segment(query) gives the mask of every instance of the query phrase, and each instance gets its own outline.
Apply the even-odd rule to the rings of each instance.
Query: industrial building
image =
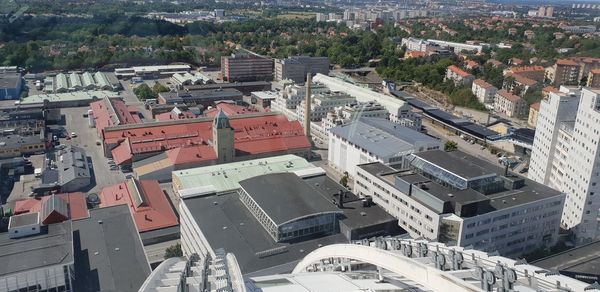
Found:
[[[184,85],[195,85],[212,84],[216,83],[211,78],[200,72],[192,74],[193,73],[175,73],[170,79],[173,85],[182,90]]]
[[[42,174],[42,184],[33,190],[35,192],[44,192],[48,189],[60,190],[62,192],[71,192],[80,191],[91,184],[92,178],[90,167],[91,164],[83,148],[71,145],[63,149],[56,151],[52,160],[49,160]]]
[[[4,135],[0,136],[0,158],[6,158],[15,157],[32,154],[39,153],[43,153],[46,148],[46,141],[44,131],[39,132],[41,133],[28,135],[12,134]]]
[[[353,97],[355,97],[357,101],[366,103],[374,101],[378,102],[388,110],[390,114],[389,119],[393,122],[411,128],[421,130],[421,116],[412,111],[412,106],[400,99],[373,91],[369,89],[355,85],[334,77],[330,77],[322,74],[317,74],[313,79],[314,82],[323,84],[332,91],[336,91],[343,92]]]
[[[243,273],[250,273],[269,268],[273,271],[291,271],[291,264],[319,246],[375,236],[382,236],[398,234],[403,232],[397,225],[397,220],[367,200],[363,201],[326,176],[323,170],[310,164],[301,158],[288,156],[263,159],[208,167],[207,172],[201,169],[189,171],[198,172],[199,177],[184,171],[174,172],[173,186],[181,197],[180,204],[182,250],[187,257],[196,254],[214,254],[214,249],[221,248],[234,253]]]
[[[49,76],[44,79],[43,93],[64,93],[78,91],[117,91],[121,89],[121,85],[117,79],[112,75],[98,71],[99,72],[92,73],[88,72],[80,73],[73,72],[68,74],[60,73],[54,76]]]
[[[110,127],[118,125],[133,124],[137,124],[142,123],[137,107],[131,106],[127,106],[123,100],[119,99],[111,99],[106,97],[101,100],[90,103],[91,113],[88,114],[89,123],[91,127],[95,127],[100,137],[102,136],[103,131],[106,127]]]
[[[329,61],[327,57],[292,56],[285,59],[275,59],[275,80],[281,81],[286,79],[297,83],[301,83],[305,82],[307,73],[316,74],[318,73],[328,75],[329,73]]]
[[[165,92],[159,93],[158,98],[159,104],[183,104],[189,106],[201,105],[206,108],[207,107],[212,106],[218,101],[224,100],[239,101],[243,101],[243,94],[238,90],[230,88],[225,89],[197,90],[186,92]]]
[[[203,118],[147,123],[136,125],[127,125],[105,128],[103,138],[106,157],[112,157],[118,165],[133,164],[135,175],[141,179],[156,179],[162,181],[169,180],[171,171],[199,166],[285,154],[296,154],[307,157],[310,150],[310,143],[304,134],[300,123],[296,121],[289,121],[282,115],[278,113],[254,113],[238,115],[228,117],[221,111],[213,118]]]
[[[148,79],[167,78],[172,76],[175,74],[183,74],[191,72],[191,67],[188,65],[159,65],[157,66],[138,66],[127,68],[117,68],[114,72],[116,77],[122,79],[129,79],[135,77],[139,77],[143,79]]]
[[[358,166],[354,189],[360,197],[370,196],[373,201],[398,219],[401,227],[407,231],[412,238],[422,238],[443,242],[449,245],[470,246],[486,252],[498,251],[501,255],[515,257],[530,253],[539,248],[550,247],[557,243],[561,216],[565,199],[565,194],[538,183],[508,172],[495,165],[459,151],[445,152],[441,150],[431,150],[412,154],[410,169],[398,170],[378,162]]]
[[[19,99],[21,95],[23,88],[23,82],[22,78],[21,73],[13,72],[0,72],[0,100]]]
[[[406,127],[401,126],[381,118],[361,118],[330,129],[329,133],[328,164],[340,172],[347,172],[351,178],[356,176],[356,165],[378,161],[385,164],[405,169],[409,165],[412,153],[438,149],[442,149],[442,141]]]
[[[221,83],[198,85],[184,85],[183,88],[185,91],[189,92],[205,90],[226,89],[235,89],[239,91],[244,95],[249,95],[253,92],[258,91],[270,91],[272,87],[271,82],[265,81],[251,81],[247,82],[239,82]]]
[[[106,91],[77,91],[73,92],[48,94],[31,95],[24,98],[19,102],[14,102],[20,105],[29,105],[44,106],[48,108],[77,107],[87,106],[92,102],[100,100],[106,97],[111,98],[118,98],[119,96],[118,92]]]
[[[269,81],[273,79],[273,60],[269,58],[264,57],[248,53],[237,53],[230,56],[221,56],[221,73],[223,81],[231,82],[244,81]]]

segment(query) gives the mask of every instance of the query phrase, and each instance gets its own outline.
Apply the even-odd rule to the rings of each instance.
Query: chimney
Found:
[[[344,202],[344,196],[345,192],[343,190],[339,190],[339,195],[338,206],[341,210],[344,206],[343,204]]]
[[[310,130],[311,122],[310,118],[311,114],[311,98],[312,80],[312,76],[311,72],[307,72],[307,79],[305,84],[306,90],[305,105],[305,109],[304,128],[305,134],[309,140],[310,142],[311,138]]]

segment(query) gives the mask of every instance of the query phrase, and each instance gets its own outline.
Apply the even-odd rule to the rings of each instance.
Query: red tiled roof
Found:
[[[466,60],[466,66],[469,67],[474,68],[479,67],[479,63],[476,62],[472,60],[468,60],[467,62]]]
[[[571,66],[578,66],[578,63],[573,60],[569,59],[560,59],[556,61],[557,66],[558,65]]]
[[[121,100],[108,100],[105,99],[90,103],[90,107],[93,112],[93,116],[95,120],[97,130],[100,135],[104,129],[104,128],[112,126],[116,124],[137,124],[142,122],[138,114],[137,108],[125,105],[125,103]],[[109,108],[108,102],[112,104],[112,109]]]
[[[156,152],[187,146],[208,146],[208,141],[212,140],[212,120],[208,120],[184,121],[180,123],[148,123],[143,127],[108,131],[104,133],[105,145],[121,144],[112,150],[113,158],[117,164],[130,161],[133,155]],[[234,116],[229,120],[234,132],[236,155],[269,153],[278,151],[310,148],[310,144],[303,131],[301,124],[297,121],[289,121],[283,114],[272,114],[257,116]]]
[[[545,71],[545,68],[541,66],[521,66],[519,67],[512,67],[509,69],[511,73],[517,74],[526,72]]]
[[[471,74],[465,71],[454,65],[450,65],[447,69],[462,77],[467,77],[472,76]]]
[[[171,149],[165,152],[167,156],[173,165],[192,163],[213,160],[217,159],[216,153],[212,147],[208,145],[196,145],[198,146],[178,147],[180,148]]]
[[[221,103],[217,103],[215,107],[209,109],[204,112],[204,116],[212,118],[216,116],[221,109],[229,117],[241,114],[245,114],[254,112],[258,112],[258,110],[254,108],[247,107],[241,106],[234,104],[222,102]]]
[[[521,99],[520,97],[513,94],[505,90],[501,90],[497,92],[497,96],[498,95],[512,102],[515,102]]]
[[[593,75],[600,74],[600,69],[594,69],[590,71]]]
[[[89,217],[89,212],[87,208],[87,204],[85,198],[85,194],[81,192],[76,192],[74,193],[66,193],[55,195],[67,202],[69,209],[69,215],[71,220],[75,220],[87,218]],[[13,213],[16,215],[26,213],[31,213],[40,212],[42,208],[42,204],[52,196],[45,196],[38,198],[16,201]]]
[[[560,92],[559,89],[556,88],[551,86],[548,86],[542,89],[543,92],[549,92],[547,93],[553,92],[557,93]]]
[[[534,111],[539,111],[540,107],[540,102],[536,102],[536,103],[531,104],[530,108],[536,110]]]
[[[162,113],[155,116],[155,120],[158,121],[180,120],[183,119],[191,119],[196,117],[192,112],[188,111],[183,111],[182,110],[181,115],[176,115],[171,112]]]
[[[525,77],[521,75],[515,74],[510,74],[507,76],[513,77],[515,80],[517,82],[524,85],[531,86],[535,86],[538,82],[532,79]]]
[[[407,53],[410,58],[418,58],[426,56],[426,54],[425,52],[417,51],[408,51]]]
[[[499,61],[494,59],[490,59],[489,61],[488,59],[488,63],[490,63],[495,66],[499,66],[504,64],[503,63]]]
[[[132,214],[139,233],[143,232],[175,226],[179,224],[177,217],[174,212],[168,199],[160,187],[158,181],[152,180],[141,180],[137,185],[139,189],[141,200],[136,200],[137,192],[133,181],[130,180],[126,182],[103,188],[100,194],[101,207],[107,207],[124,204],[128,205]]]
[[[485,80],[481,79],[475,79],[473,83],[485,89],[488,89],[494,87],[494,86],[486,82]]]

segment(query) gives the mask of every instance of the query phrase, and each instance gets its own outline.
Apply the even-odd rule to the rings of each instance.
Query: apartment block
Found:
[[[454,65],[452,65],[447,68],[445,80],[451,80],[455,83],[454,84],[458,86],[462,85],[471,86],[472,83],[475,79],[475,77],[471,74],[465,71]]]
[[[553,86],[570,85],[578,85],[580,80],[579,78],[580,70],[580,65],[576,62],[572,60],[568,59],[561,59],[556,61],[555,65],[552,67],[550,77],[552,78],[548,78]]]
[[[495,165],[459,151],[446,152],[439,150],[433,150],[412,154],[413,158],[409,169],[398,170],[378,162],[359,165],[354,189],[359,196],[372,198],[374,202],[399,220],[399,225],[413,238],[421,238],[440,241],[450,245],[465,246],[472,246],[483,251],[497,251],[502,255],[517,257],[541,247],[554,245],[557,241],[561,215],[565,198],[564,194],[543,185],[508,172]]]
[[[288,79],[297,83],[301,83],[305,82],[307,73],[315,74],[319,73],[327,75],[329,72],[329,61],[327,57],[294,56],[284,59],[279,59],[275,60],[275,79],[279,81]]]
[[[233,54],[230,56],[221,56],[221,72],[223,81],[231,82],[244,81],[268,81],[273,79],[273,59],[262,57],[257,55],[249,54]]]
[[[600,87],[600,69],[594,69],[589,72],[586,85],[589,87]]]
[[[597,158],[600,153],[598,143],[600,139],[600,90],[586,87],[581,90],[562,88],[562,93],[550,93],[548,100],[542,100],[538,122],[538,128],[540,132],[536,134],[530,167],[530,178],[555,188],[567,194],[562,219],[562,226],[573,231],[578,242],[587,242],[600,237],[600,231],[598,219],[600,204],[598,196],[600,189],[599,181],[600,169]]]
[[[472,85],[472,90],[473,94],[477,97],[478,101],[484,104],[493,104],[498,89],[484,80],[480,79],[476,79]]]
[[[501,90],[496,93],[495,97],[494,106],[495,111],[502,113],[510,117],[522,118],[527,117],[528,111],[528,106],[526,101],[519,97],[505,90]]]

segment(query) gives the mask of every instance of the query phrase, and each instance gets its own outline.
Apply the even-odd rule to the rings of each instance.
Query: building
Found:
[[[201,105],[206,108],[213,105],[218,101],[226,100],[237,101],[243,101],[243,93],[233,88],[226,88],[224,89],[197,90],[186,92],[162,92],[158,94],[158,100],[159,104],[183,104],[189,106]]]
[[[11,216],[9,226],[9,231],[0,233],[0,242],[3,252],[0,258],[4,264],[0,267],[0,286],[3,291],[24,291],[28,289],[37,289],[47,291],[80,291],[73,288],[72,280],[76,271],[74,267],[74,259],[72,222],[68,220],[61,223],[52,224],[42,227],[39,217],[40,212]],[[14,237],[10,234],[19,234],[19,231],[27,236]]]
[[[88,112],[89,125],[96,128],[99,136],[102,137],[103,130],[107,127],[113,127],[111,126],[130,124],[137,124],[142,123],[137,107],[133,106],[127,106],[123,100],[119,99],[111,99],[106,97],[101,100],[90,103],[91,115]]]
[[[447,68],[445,79],[446,80],[452,80],[456,86],[462,86],[460,85],[470,86],[475,79],[475,77],[471,74],[466,72],[458,67],[454,65],[452,65]]]
[[[0,135],[0,158],[7,158],[39,153],[44,153],[46,148],[46,141],[44,131],[39,132],[41,133],[35,134],[30,134],[26,135],[14,134]]]
[[[565,32],[575,34],[579,34],[592,33],[596,32],[597,29],[595,25],[582,25],[580,26],[561,26],[560,28],[564,30]]]
[[[576,62],[570,59],[559,59],[552,68],[549,78],[552,85],[556,87],[563,85],[578,85],[580,80],[579,76],[580,70],[580,65]]]
[[[72,291],[84,292],[101,291],[137,291],[152,271],[149,264],[137,230],[128,207],[123,205],[109,207],[90,210],[90,218],[73,221],[73,241],[70,249],[74,254],[74,267],[71,272],[73,285]]]
[[[271,86],[271,82],[263,81],[253,81],[249,82],[244,82],[222,83],[211,84],[197,85],[184,85],[183,87],[185,91],[189,92],[201,90],[207,90],[226,89],[230,88],[235,89],[241,92],[245,95],[249,95],[253,92],[258,91],[270,91],[272,87]]]
[[[80,192],[73,193],[64,193],[36,198],[8,202],[3,206],[5,209],[11,209],[14,215],[37,213],[41,213],[41,222],[46,225],[54,223],[59,223],[68,220],[75,220],[84,219],[89,217],[89,212],[86,203],[85,193]],[[63,205],[63,207],[56,209],[57,205]],[[54,210],[58,210],[58,214],[53,214]],[[62,202],[56,200],[58,199],[62,200]]]
[[[133,165],[135,175],[141,179],[156,179],[162,182],[171,179],[170,171],[219,163],[252,159],[274,155],[289,154],[296,154],[307,157],[310,150],[310,144],[303,132],[302,127],[298,121],[288,121],[286,117],[278,113],[255,113],[236,115],[228,117],[221,111],[213,118],[190,119],[162,122],[154,122],[137,125],[120,126],[104,129],[104,143],[105,155],[113,158],[118,165]]]
[[[204,111],[202,116],[209,118],[213,118],[217,116],[221,110],[229,117],[246,114],[257,113],[261,112],[260,110],[254,107],[238,105],[232,102],[228,101],[220,101],[222,102],[217,102],[215,106]]]
[[[586,86],[591,87],[600,87],[600,69],[594,69],[589,72]]]
[[[540,87],[540,85],[537,81],[521,75],[515,74],[508,74],[504,80],[503,85],[503,89],[511,93],[523,97],[530,89],[534,90]]]
[[[92,102],[100,100],[107,97],[112,99],[120,97],[118,93],[110,91],[78,91],[74,92],[32,95],[25,97],[19,102],[14,102],[22,105],[43,106],[47,108],[53,108],[74,107],[87,106]]]
[[[42,184],[38,189],[45,189],[44,186],[51,186],[63,192],[74,192],[83,190],[90,185],[92,181],[92,177],[90,169],[91,164],[83,148],[71,145],[61,150],[57,150],[53,155],[52,159],[48,161],[48,165],[44,170],[42,174]],[[36,192],[35,188],[33,191]]]
[[[465,246],[472,246],[483,251],[497,251],[502,255],[513,257],[528,253],[538,248],[553,246],[557,240],[565,195],[541,184],[510,173],[497,166],[459,151],[446,152],[439,150],[414,153],[410,170],[398,170],[377,162],[357,166],[355,190],[360,197],[370,196],[374,202],[399,219],[400,226],[407,231],[412,238],[422,238],[444,242],[450,245]]]
[[[411,154],[413,153],[441,148],[441,141],[411,129],[396,124],[384,119],[376,118],[360,118],[330,129],[329,134],[328,161],[329,165],[340,172],[347,171],[350,177],[356,177],[356,165],[377,161],[400,168],[409,166]]]
[[[68,74],[60,73],[54,76],[49,76],[44,79],[43,93],[62,93],[80,91],[119,91],[122,87],[118,80],[112,75],[106,74],[108,73],[97,71],[99,72],[92,73],[88,72],[78,73],[73,72]]]
[[[508,117],[523,118],[527,117],[528,113],[528,105],[526,101],[520,97],[513,94],[505,90],[499,90],[495,96],[494,105],[494,111],[507,115]]]
[[[201,72],[198,72],[194,74],[188,73],[176,73],[170,78],[171,82],[175,86],[180,89],[187,85],[195,85],[212,84],[216,83],[211,78]]]
[[[231,82],[244,81],[269,81],[273,79],[273,61],[274,60],[249,53],[245,54],[238,53],[230,56],[221,56],[221,72],[223,81]]]
[[[145,180],[127,179],[125,182],[103,188],[99,195],[101,208],[109,207],[117,205],[126,205],[130,210],[135,224],[144,245],[175,239],[179,238],[178,218],[165,194],[159,185],[158,181],[152,180]],[[161,234],[160,238],[155,238],[157,233]]]
[[[528,126],[535,129],[537,124],[538,117],[540,108],[540,102],[537,102],[532,104],[531,103],[528,116],[528,120],[527,122]]]
[[[17,99],[21,98],[21,93],[23,89],[23,85],[21,73],[13,72],[15,73],[7,72],[0,72],[0,100]]]
[[[376,101],[387,109],[389,113],[389,119],[393,122],[397,123],[401,125],[415,129],[421,129],[421,116],[418,114],[412,111],[412,107],[406,102],[395,97],[379,93],[366,88],[355,85],[334,77],[330,77],[322,74],[318,74],[313,78],[313,82],[320,83],[324,85],[332,91],[338,91],[343,92],[355,98],[359,102],[366,103]],[[316,91],[313,87],[313,93]]]
[[[272,101],[276,99],[279,94],[277,92],[273,91],[258,91],[256,92],[252,92],[251,95],[251,102],[261,107],[262,108],[270,108],[271,106]]]
[[[498,89],[484,80],[480,79],[475,79],[472,85],[472,92],[477,98],[480,103],[487,104],[493,104]]]
[[[188,258],[170,258],[156,268],[138,291],[143,292],[192,290],[197,291],[206,291],[212,288],[236,292],[247,292],[268,291],[273,292],[302,291],[329,292],[333,286],[338,291],[401,291],[409,288],[418,291],[453,291],[460,292],[493,290],[495,285],[490,283],[503,283],[516,289],[521,289],[547,292],[567,288],[576,291],[598,291],[597,286],[560,274],[552,272],[535,264],[530,264],[474,249],[446,245],[442,243],[393,237],[383,238],[379,237],[342,244],[338,244],[322,247],[304,256],[289,273],[276,273],[272,271],[242,276],[236,256],[219,248],[215,258],[209,255],[194,255]],[[204,282],[199,279],[203,276],[214,271],[219,271],[219,277],[206,277]],[[538,273],[530,273],[532,269]]]
[[[600,265],[600,255],[597,250],[600,250],[600,241],[596,241],[586,244],[537,260],[532,263],[542,268],[557,271],[562,275],[584,282],[591,284],[595,282],[600,282],[600,273],[597,267]]]
[[[135,77],[140,77],[144,79],[148,79],[167,78],[171,77],[175,74],[182,74],[189,73],[192,68],[188,65],[160,65],[158,66],[138,66],[127,68],[117,68],[114,72],[116,77],[122,79],[129,79]]]
[[[241,166],[245,169],[232,168],[226,164],[218,166],[225,168],[222,172],[218,167],[210,167],[218,173],[204,177],[209,183],[190,189],[180,189],[181,241],[184,255],[209,254],[214,258],[216,249],[223,248],[235,254],[241,270],[245,274],[256,272],[266,269],[275,272],[289,272],[296,261],[320,246],[376,236],[394,235],[402,232],[395,219],[378,207],[360,199],[326,176],[322,169],[311,166],[305,170],[292,171],[296,163],[283,162],[272,167],[283,168],[283,172],[269,170],[270,163],[252,167],[261,161],[250,161]],[[256,170],[251,173],[243,170]],[[250,164],[250,169],[245,167]]]
[[[329,61],[327,57],[292,56],[285,59],[275,59],[275,80],[281,81],[286,79],[291,80],[297,83],[301,83],[305,82],[307,73],[315,74],[319,73],[325,75],[329,75]]]
[[[430,43],[436,44],[442,47],[445,47],[453,49],[456,54],[463,53],[461,52],[466,51],[480,53],[486,48],[488,48],[491,46],[488,44],[482,43],[478,44],[474,43],[471,44],[467,43],[461,43],[445,41],[440,40],[428,39],[427,41]]]
[[[572,230],[578,242],[588,242],[600,236],[600,231],[597,220],[600,201],[594,196],[598,191],[598,182],[595,181],[597,169],[594,158],[598,155],[597,138],[597,124],[596,120],[600,117],[596,101],[600,93],[597,89],[585,87],[581,90],[575,89],[561,88],[562,93],[551,93],[548,99],[542,101],[541,104],[537,127],[543,131],[543,135],[536,134],[531,160],[529,176],[535,180],[553,187],[566,193],[567,197],[562,220],[563,227]]]
[[[327,116],[328,112],[333,112],[335,108],[344,106],[348,104],[356,103],[356,98],[348,94],[340,92],[329,92],[325,93],[318,93],[312,94],[310,102],[310,121],[320,121]],[[305,100],[301,100],[300,104],[296,109],[296,114],[298,118],[302,123],[306,117],[306,111]]]
[[[519,75],[526,78],[534,80],[540,83],[544,83],[545,73],[545,68],[541,66],[520,66],[518,67],[511,67],[503,71],[504,76],[515,75]]]

